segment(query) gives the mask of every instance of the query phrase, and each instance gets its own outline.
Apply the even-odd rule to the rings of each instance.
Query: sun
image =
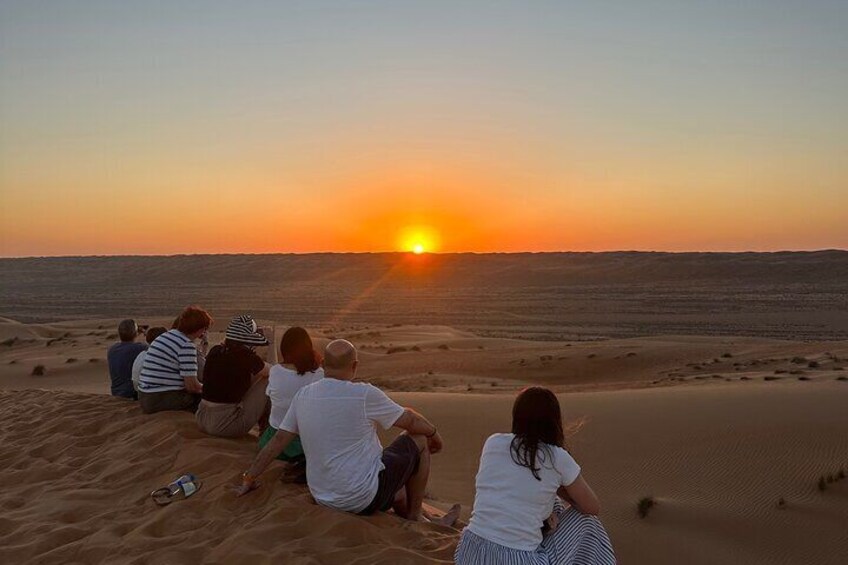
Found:
[[[420,255],[438,252],[440,240],[438,232],[430,226],[424,225],[411,225],[403,228],[399,231],[397,241],[397,249],[401,251],[408,252],[416,255]]]

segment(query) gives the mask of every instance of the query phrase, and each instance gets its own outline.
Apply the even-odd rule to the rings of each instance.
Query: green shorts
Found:
[[[281,454],[277,456],[277,459],[283,461],[293,461],[304,457],[304,454],[299,435],[298,437],[297,435]],[[259,448],[261,449],[276,435],[277,431],[272,426],[268,426],[265,431],[259,439]]]

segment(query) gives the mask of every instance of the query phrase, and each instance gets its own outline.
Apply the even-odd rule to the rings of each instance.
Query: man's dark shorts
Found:
[[[373,500],[360,514],[365,515],[372,514],[377,511],[386,511],[392,507],[396,493],[404,487],[412,475],[417,472],[420,460],[420,454],[417,444],[408,434],[401,434],[388,446],[382,451],[382,461],[385,467],[379,474],[378,490]]]

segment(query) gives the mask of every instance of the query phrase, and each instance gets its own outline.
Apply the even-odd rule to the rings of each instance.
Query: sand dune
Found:
[[[387,514],[363,519],[312,505],[305,488],[278,482],[279,466],[263,475],[264,488],[242,499],[234,499],[228,489],[254,454],[254,442],[212,438],[199,433],[190,414],[175,413],[144,416],[135,404],[101,395],[32,390],[18,392],[0,391],[2,483],[16,488],[4,488],[0,497],[0,560],[7,562],[60,563],[72,562],[265,563],[448,563],[457,539],[455,531],[430,525],[407,523]],[[765,387],[739,387],[728,384],[700,387],[568,394],[561,397],[569,418],[586,418],[582,431],[570,439],[571,448],[602,498],[604,517],[622,563],[840,563],[848,548],[848,481],[835,482],[823,493],[815,488],[818,476],[847,468],[848,436],[835,432],[848,426],[848,383],[775,383]],[[421,410],[440,423],[447,449],[434,460],[433,505],[456,501],[471,505],[476,461],[485,436],[507,427],[511,395],[479,395],[396,393],[394,398]],[[196,496],[161,509],[148,500],[148,492],[188,470],[199,475],[205,484]],[[636,501],[647,494],[656,497],[657,506],[644,521],[636,516]],[[776,506],[781,496],[788,502],[784,510]]]
[[[792,341],[745,337],[691,336],[668,336],[588,341],[540,341],[504,338],[486,338],[444,326],[379,325],[338,332],[326,328],[312,332],[319,346],[331,337],[346,336],[358,346],[363,357],[361,376],[392,391],[498,392],[518,389],[530,383],[541,384],[563,391],[701,385],[707,381],[760,382],[766,380],[831,380],[848,375],[848,341]],[[47,324],[23,324],[9,319],[0,323],[0,388],[60,388],[66,390],[107,393],[109,389],[105,361],[106,348],[115,340],[116,319],[72,321]],[[210,338],[213,344],[221,340],[224,323],[216,324]],[[169,326],[170,318],[144,318],[144,323]],[[276,325],[278,341],[285,328],[269,320],[258,320],[263,324]],[[31,373],[38,364],[45,368],[45,374],[37,377]]]
[[[236,500],[227,489],[253,455],[255,442],[215,439],[199,433],[191,415],[174,413],[145,417],[134,403],[97,395],[30,391],[20,393],[0,392],[0,413],[4,422],[2,444],[3,482],[16,488],[4,488],[0,497],[4,515],[0,522],[0,560],[6,563],[129,562],[195,563],[200,561],[233,563],[312,562],[335,563],[362,563],[445,562],[450,558],[455,536],[450,530],[429,525],[408,523],[386,515],[367,518],[344,515],[312,504],[305,487],[278,483],[275,470],[265,474],[265,487],[248,498]],[[161,508],[152,503],[147,493],[189,470],[199,475],[205,483],[195,497]]]
[[[545,341],[481,336],[446,326],[385,324],[352,328],[317,328],[313,334],[319,345],[335,335],[350,338],[361,348],[362,377],[388,389],[398,401],[420,409],[437,423],[446,440],[446,451],[435,458],[429,503],[440,509],[461,501],[466,519],[473,502],[473,483],[482,442],[491,432],[507,430],[514,391],[529,383],[540,383],[558,390],[569,422],[583,421],[583,428],[568,442],[602,500],[603,515],[622,563],[760,564],[839,563],[848,551],[848,479],[827,484],[824,493],[817,489],[818,478],[848,472],[848,341],[793,341],[731,336],[662,336],[590,341]],[[8,486],[0,491],[0,562],[253,563],[449,563],[458,535],[450,529],[406,523],[387,515],[365,518],[336,513],[312,504],[305,488],[278,483],[279,467],[273,467],[263,478],[266,488],[236,501],[228,491],[255,453],[255,442],[217,439],[199,433],[190,414],[142,415],[135,403],[111,398],[104,351],[114,339],[115,318],[27,324],[8,318],[0,320],[0,482]],[[197,497],[159,509],[148,498],[149,492],[185,472],[196,472],[205,482]],[[649,495],[658,503],[645,520],[637,518],[636,503]],[[169,317],[153,317],[143,322],[168,326]],[[211,341],[222,338],[217,325]],[[44,375],[31,374],[41,364]]]

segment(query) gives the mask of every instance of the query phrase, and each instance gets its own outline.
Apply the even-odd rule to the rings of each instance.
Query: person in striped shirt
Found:
[[[150,345],[142,365],[138,388],[139,401],[143,412],[148,414],[162,411],[177,410],[187,410],[195,413],[201,398],[202,386],[198,378],[198,352],[193,341],[205,336],[213,320],[207,312],[197,306],[188,306],[180,315],[175,323],[175,327],[156,338]]]

